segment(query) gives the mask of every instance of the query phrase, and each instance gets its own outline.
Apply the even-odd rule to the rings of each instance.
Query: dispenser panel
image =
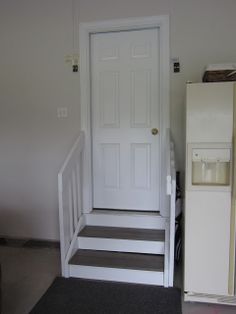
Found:
[[[188,185],[190,189],[202,189],[200,190],[208,189],[212,190],[217,189],[219,190],[230,189],[231,181],[231,148],[225,144],[213,144],[200,143],[196,144],[192,144],[188,145]]]
[[[220,161],[224,162],[229,162],[230,160],[230,149],[225,149],[209,148],[211,149],[203,148],[193,148],[192,151],[192,160],[195,161],[202,161],[202,160],[210,162]]]
[[[192,185],[212,185],[212,186],[216,185],[222,186],[220,185],[226,186],[230,184],[230,149],[192,149]]]

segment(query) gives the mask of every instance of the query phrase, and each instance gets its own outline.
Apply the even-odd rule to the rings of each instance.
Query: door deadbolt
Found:
[[[153,128],[151,131],[152,135],[157,135],[158,133],[158,129],[157,128]]]

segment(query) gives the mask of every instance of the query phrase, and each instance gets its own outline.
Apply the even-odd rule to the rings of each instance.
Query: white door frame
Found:
[[[169,116],[169,67],[169,16],[163,15],[163,16],[123,19],[116,20],[102,21],[91,23],[79,23],[79,42],[80,64],[80,95],[81,117],[81,128],[85,133],[85,146],[84,153],[83,176],[83,212],[87,213],[91,212],[93,206],[92,203],[92,176],[91,123],[91,96],[90,67],[90,35],[94,33],[116,31],[125,31],[137,29],[152,28],[159,28],[160,32],[160,116],[160,146],[161,150],[160,155],[160,164],[162,165],[165,160],[165,132],[166,128],[169,128],[170,121]],[[166,167],[161,167],[160,202],[160,208],[165,208],[166,173],[162,169]]]

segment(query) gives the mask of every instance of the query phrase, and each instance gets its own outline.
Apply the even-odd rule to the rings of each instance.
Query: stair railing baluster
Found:
[[[69,276],[69,272],[68,261],[76,247],[77,234],[84,224],[84,220],[82,208],[82,197],[81,193],[82,177],[81,169],[82,158],[82,154],[84,147],[84,132],[81,132],[66,159],[58,175],[58,189],[59,211],[60,236],[61,258],[61,264],[62,274],[65,278]]]

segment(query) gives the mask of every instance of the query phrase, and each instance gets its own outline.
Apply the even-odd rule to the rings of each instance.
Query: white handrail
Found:
[[[60,170],[58,175],[62,175],[64,173],[70,162],[77,150],[78,153],[82,152],[82,151],[84,147],[84,133],[82,130],[80,134],[78,137],[69,153],[66,158]]]
[[[176,174],[175,163],[173,158],[171,162],[172,166],[172,173],[171,188],[172,188],[170,200],[170,215],[169,228],[170,233],[169,254],[169,286],[173,286],[174,274],[174,265],[175,245],[175,218],[176,198]]]
[[[174,262],[175,240],[175,217],[176,195],[176,177],[175,158],[174,145],[171,139],[170,131],[168,128],[166,132],[167,148],[166,146],[167,152],[167,174],[166,178],[167,182],[166,194],[170,197],[169,202],[169,219],[167,240],[169,249],[168,256],[168,285],[173,287],[174,271]]]
[[[170,129],[166,129],[166,155],[167,159],[166,168],[166,189],[167,195],[171,195],[171,155],[170,138]]]
[[[68,265],[67,261],[68,257],[68,252],[72,252],[72,245],[74,244],[75,232],[77,232],[79,221],[82,215],[82,174],[83,158],[84,138],[84,134],[85,133],[81,132],[63,164],[59,173],[58,174],[58,189],[59,211],[60,237],[61,261],[62,275],[66,277],[68,276]]]

